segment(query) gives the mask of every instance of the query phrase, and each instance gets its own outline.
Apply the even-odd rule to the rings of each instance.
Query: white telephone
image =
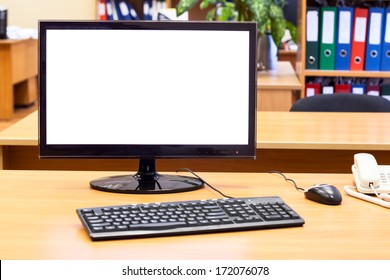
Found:
[[[378,165],[373,155],[366,153],[359,153],[354,155],[354,165],[352,165],[352,172],[354,176],[356,185],[359,192],[364,193],[372,194],[379,193],[390,193],[390,165]]]
[[[346,193],[354,197],[380,205],[387,208],[390,208],[390,165],[378,165],[375,159],[371,154],[365,153],[359,153],[354,155],[354,163],[352,166],[352,170],[355,180],[356,188],[351,186],[343,186]],[[356,191],[352,189],[358,189]],[[372,196],[373,193],[376,196]]]

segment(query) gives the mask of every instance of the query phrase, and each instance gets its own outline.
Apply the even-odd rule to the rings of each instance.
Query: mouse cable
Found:
[[[215,191],[224,197],[229,198],[235,198],[227,195],[226,195],[220,191],[219,190],[208,183],[202,178],[194,172],[188,168],[180,168],[176,170],[176,172],[185,171],[189,172],[190,173],[200,180],[201,182],[205,184],[213,190]]]
[[[295,189],[299,190],[304,191],[304,189],[300,187],[297,186],[296,182],[292,179],[285,176],[282,172],[278,171],[269,171],[269,173],[274,174],[278,174],[282,176],[285,180],[286,181],[290,182],[294,185]]]

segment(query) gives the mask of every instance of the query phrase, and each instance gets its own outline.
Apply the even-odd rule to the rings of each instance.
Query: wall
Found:
[[[297,25],[297,0],[285,0],[284,3],[285,3],[284,10],[284,15],[287,20],[291,22],[295,25]]]
[[[14,25],[15,26],[19,26],[25,28],[38,28],[38,19],[70,19],[74,20],[79,19],[96,19],[96,0],[0,0],[0,5],[6,7],[8,11],[8,26]]]

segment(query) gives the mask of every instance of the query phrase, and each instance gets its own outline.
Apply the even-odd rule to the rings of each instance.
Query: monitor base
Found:
[[[199,189],[204,186],[204,182],[198,178],[175,175],[161,175],[156,172],[156,164],[155,159],[147,159],[141,158],[139,161],[139,167],[138,172],[134,175],[123,175],[101,178],[91,181],[90,184],[91,188],[102,191],[123,193],[140,194],[148,194],[171,193],[191,191]]]
[[[142,178],[136,174],[136,175],[115,176],[102,178],[91,181],[90,184],[91,188],[102,191],[123,193],[142,194],[149,194],[168,193],[183,192],[195,190],[202,188],[204,186],[202,181],[196,178],[184,176],[168,175],[160,175],[157,173],[151,178]]]

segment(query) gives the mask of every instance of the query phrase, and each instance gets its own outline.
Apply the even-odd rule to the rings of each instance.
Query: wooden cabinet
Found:
[[[298,40],[299,50],[297,55],[296,70],[298,76],[300,80],[302,85],[301,92],[301,97],[304,97],[306,92],[305,89],[305,84],[311,79],[315,77],[340,77],[351,78],[355,77],[364,79],[365,78],[390,78],[390,71],[347,71],[325,70],[312,70],[306,69],[305,61],[306,51],[306,28],[309,23],[306,22],[306,15],[307,7],[319,7],[318,1],[310,0],[300,0],[298,4]],[[364,1],[367,2],[378,2],[376,1]]]
[[[14,111],[14,105],[30,105],[37,100],[38,84],[37,85],[38,65],[38,42],[34,39],[12,40],[0,40],[0,120],[8,120],[12,119]]]

